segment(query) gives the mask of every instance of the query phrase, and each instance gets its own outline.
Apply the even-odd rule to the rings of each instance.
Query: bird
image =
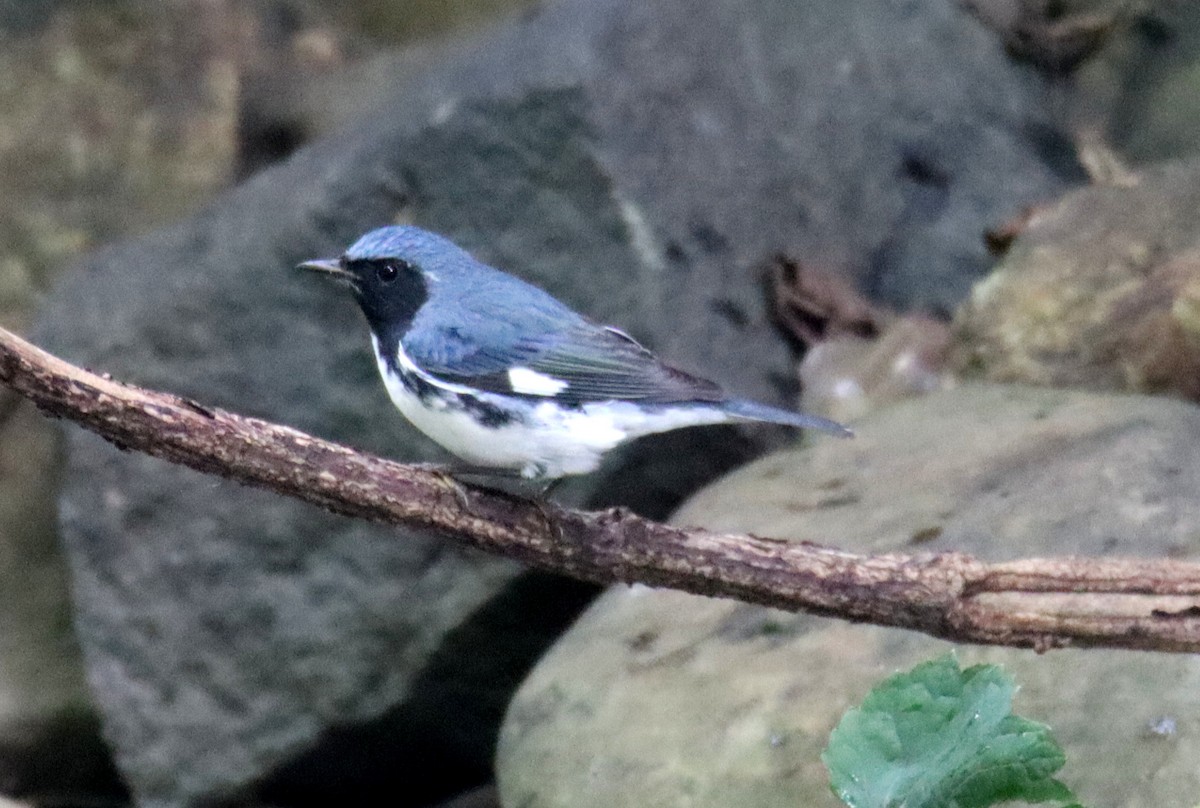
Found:
[[[766,422],[850,436],[850,430],[834,421],[727,395],[716,383],[669,366],[624,331],[589,320],[542,289],[480,261],[448,239],[413,225],[392,225],[368,231],[336,258],[305,261],[298,266],[347,284],[366,319],[379,372],[394,406],[419,430],[468,465],[464,471],[550,481],[596,471],[606,453],[639,436],[685,427],[736,422]]]

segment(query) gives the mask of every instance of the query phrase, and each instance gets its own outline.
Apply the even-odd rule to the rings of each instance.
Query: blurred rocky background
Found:
[[[386,403],[351,302],[289,270],[300,259],[336,253],[363,230],[400,219],[435,229],[740,393],[854,420],[859,439],[773,454],[718,482],[725,472],[792,439],[773,431],[688,430],[645,441],[563,494],[572,503],[625,505],[664,518],[693,493],[678,521],[868,549],[955,548],[994,558],[1071,552],[1195,556],[1200,517],[1190,503],[1200,459],[1192,448],[1200,361],[1200,154],[1200,7],[1182,0],[904,0],[865,4],[771,0],[411,0],[106,0],[0,0],[0,321],[93,368],[407,459],[440,458]],[[418,536],[374,529],[114,449],[73,429],[58,429],[0,389],[0,794],[34,805],[299,806],[385,794],[403,806],[658,804],[777,806],[828,801],[817,753],[836,717],[879,676],[939,651],[935,641],[668,593],[610,591],[546,654],[596,592]],[[1118,806],[1179,804],[1195,795],[1196,664],[1124,654],[999,653],[1024,685],[1024,710],[1059,727],[1080,793]],[[1100,716],[1087,706],[1117,691],[1122,703]]]

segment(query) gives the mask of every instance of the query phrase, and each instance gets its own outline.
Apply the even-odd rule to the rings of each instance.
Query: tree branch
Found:
[[[71,419],[117,445],[296,498],[353,517],[439,533],[458,542],[564,574],[601,583],[638,582],[792,610],[915,630],[954,641],[1047,649],[1069,646],[1200,652],[1200,565],[1170,560],[1058,558],[986,563],[960,553],[864,556],[814,544],[678,528],[645,520],[619,508],[590,514],[464,487],[441,473],[372,456],[278,425],[207,407],[185,398],[123,384],[70,365],[0,328],[0,379],[51,416]]]

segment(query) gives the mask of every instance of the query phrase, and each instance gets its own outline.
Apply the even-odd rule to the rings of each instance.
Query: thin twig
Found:
[[[464,487],[438,472],[385,460],[282,426],[204,406],[193,401],[112,381],[63,361],[0,329],[0,379],[49,415],[73,420],[117,445],[280,493],[350,516],[439,533],[458,542],[564,574],[598,582],[638,582],[787,609],[915,630],[954,641],[1038,648],[1107,647],[1176,652],[1200,652],[1200,565],[1172,560],[1050,558],[990,564],[961,553],[863,556],[816,544],[678,528],[645,520],[618,508],[590,514]]]

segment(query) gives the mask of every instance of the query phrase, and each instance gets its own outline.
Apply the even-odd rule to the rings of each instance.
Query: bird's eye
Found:
[[[396,260],[388,260],[379,263],[376,268],[376,274],[379,281],[384,284],[390,284],[398,278],[401,270],[407,268],[406,262]]]

